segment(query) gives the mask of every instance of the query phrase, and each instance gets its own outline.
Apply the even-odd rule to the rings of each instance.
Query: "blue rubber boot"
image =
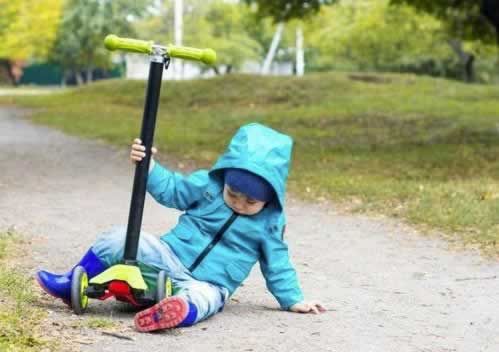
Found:
[[[41,287],[49,294],[55,297],[63,300],[66,304],[70,305],[70,301],[71,283],[73,271],[76,266],[82,266],[85,268],[89,279],[99,274],[107,269],[107,268],[98,257],[97,257],[90,248],[87,252],[75,267],[68,272],[60,275],[51,273],[43,270],[36,273],[36,278]]]
[[[179,327],[186,327],[194,325],[195,322],[197,318],[198,313],[197,306],[190,302],[188,302],[189,307],[187,316],[184,319],[178,326]]]

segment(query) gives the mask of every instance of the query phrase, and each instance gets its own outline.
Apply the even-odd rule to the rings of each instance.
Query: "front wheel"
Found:
[[[78,315],[83,314],[87,307],[88,303],[88,297],[86,294],[86,289],[88,286],[88,278],[87,274],[85,270],[82,266],[77,266],[73,272],[71,284],[71,306],[74,312]]]

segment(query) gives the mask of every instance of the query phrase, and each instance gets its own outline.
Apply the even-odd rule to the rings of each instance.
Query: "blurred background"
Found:
[[[335,71],[398,72],[447,78],[461,81],[494,84],[498,82],[499,71],[498,67],[497,32],[499,25],[499,5],[493,0],[344,0],[245,0],[22,0],[18,1],[0,0],[1,9],[0,16],[0,85],[78,85],[105,78],[116,77],[143,79],[147,76],[147,58],[137,55],[112,55],[103,48],[102,39],[107,33],[150,40],[164,44],[174,43],[180,45],[211,47],[219,53],[219,60],[216,66],[207,69],[193,64],[175,63],[165,79],[185,79],[242,73],[282,75],[300,75],[316,72]]]

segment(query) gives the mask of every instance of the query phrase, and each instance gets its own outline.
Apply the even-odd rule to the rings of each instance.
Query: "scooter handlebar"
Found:
[[[148,54],[152,54],[152,50],[153,42],[151,41],[146,41],[128,38],[121,38],[115,35],[110,34],[105,37],[104,42],[106,48],[112,51],[116,50],[120,50],[138,53]]]
[[[167,48],[167,52],[170,57],[178,58],[196,61],[200,61],[208,65],[215,63],[216,59],[216,54],[214,50],[210,49],[201,49],[189,47],[169,45]]]
[[[109,50],[121,50],[131,52],[147,54],[153,54],[153,41],[146,41],[128,38],[123,38],[110,34],[104,40],[105,47]],[[198,61],[210,65],[216,62],[216,54],[214,50],[210,49],[201,49],[190,47],[169,45],[165,48],[169,57]]]

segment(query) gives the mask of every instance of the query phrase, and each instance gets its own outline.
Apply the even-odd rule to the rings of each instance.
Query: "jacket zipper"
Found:
[[[209,253],[221,239],[223,235],[229,227],[235,220],[238,216],[238,214],[234,212],[233,212],[231,216],[224,224],[216,234],[211,242],[205,248],[196,259],[193,264],[189,267],[189,271],[192,273],[197,267],[201,262]]]

